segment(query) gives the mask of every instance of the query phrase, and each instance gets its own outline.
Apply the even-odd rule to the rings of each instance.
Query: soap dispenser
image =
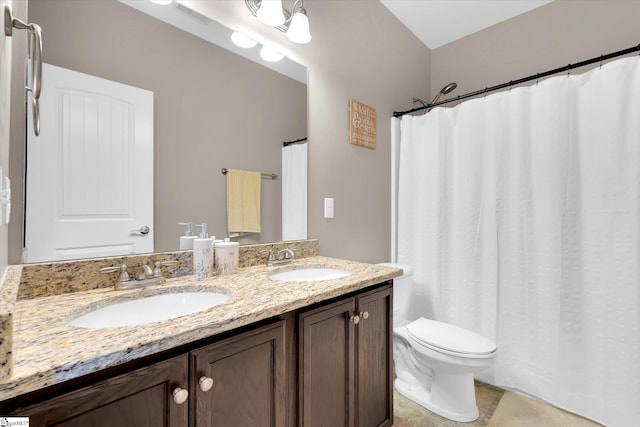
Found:
[[[194,273],[197,280],[202,280],[211,277],[213,273],[213,245],[214,237],[210,238],[208,235],[206,228],[206,223],[196,224],[202,228],[198,238],[193,240],[193,261]]]
[[[187,229],[184,235],[180,237],[180,241],[179,250],[193,250],[193,242],[198,236],[193,235],[193,222],[179,222],[178,225],[186,225]]]

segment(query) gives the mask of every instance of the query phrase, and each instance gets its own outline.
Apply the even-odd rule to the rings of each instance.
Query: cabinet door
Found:
[[[285,427],[287,413],[285,359],[285,322],[281,321],[222,341],[191,352],[192,373],[191,382],[191,425],[199,427],[228,427],[232,426],[243,427]],[[211,379],[213,385],[208,391],[200,387],[200,379]]]
[[[350,427],[355,426],[355,391],[354,384],[355,372],[354,341],[355,323],[349,319],[355,311],[355,298],[350,299],[318,308],[299,315],[299,406],[299,425],[306,427]]]
[[[187,424],[188,403],[176,404],[171,393],[178,387],[188,389],[188,357],[184,355],[133,371],[57,397],[36,405],[17,410],[13,413],[18,416],[30,416],[30,427],[58,426],[63,427],[111,427],[115,426],[130,427],[182,427]]]
[[[361,427],[367,427],[388,426],[392,425],[393,408],[392,373],[392,287],[387,287],[358,297],[356,302],[360,320],[357,326],[357,376],[356,380],[357,388],[358,414],[357,425]]]

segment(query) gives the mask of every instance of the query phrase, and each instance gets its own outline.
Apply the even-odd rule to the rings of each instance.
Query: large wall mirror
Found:
[[[283,142],[307,137],[307,98],[306,69],[295,71],[289,76],[254,62],[182,29],[117,0],[28,0],[29,21],[38,23],[43,29],[45,63],[153,92],[153,182],[154,252],[177,250],[184,228],[179,222],[207,223],[209,234],[222,238],[227,237],[226,176],[221,173],[223,168],[248,170],[277,175],[277,180],[262,180],[261,199],[261,232],[234,238],[242,244],[276,241],[282,240],[282,152]],[[192,22],[196,32],[206,33],[207,26],[223,32],[219,24],[172,3],[165,7],[186,23]],[[48,83],[44,75],[43,92]]]

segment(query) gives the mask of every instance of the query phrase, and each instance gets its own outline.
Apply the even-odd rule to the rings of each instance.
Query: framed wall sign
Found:
[[[353,144],[371,149],[376,149],[376,109],[358,101],[351,99],[350,102],[350,129],[349,133],[350,143]]]

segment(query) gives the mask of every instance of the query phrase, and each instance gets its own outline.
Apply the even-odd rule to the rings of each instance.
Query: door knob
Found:
[[[203,376],[199,378],[199,387],[201,391],[205,392],[209,391],[212,387],[214,382],[212,378]]]
[[[139,230],[132,230],[131,233],[133,235],[145,235],[149,233],[150,232],[150,228],[147,226],[141,226]]]
[[[179,405],[184,403],[187,399],[189,394],[187,390],[178,387],[173,390],[172,394],[174,402]]]

